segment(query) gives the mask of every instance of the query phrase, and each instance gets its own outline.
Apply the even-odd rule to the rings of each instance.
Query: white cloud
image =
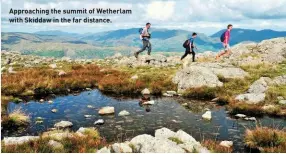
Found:
[[[146,8],[142,8],[146,10],[148,18],[157,20],[161,21],[165,21],[171,18],[174,12],[175,6],[176,3],[173,1],[165,1],[167,2],[161,1],[156,1],[149,3]]]

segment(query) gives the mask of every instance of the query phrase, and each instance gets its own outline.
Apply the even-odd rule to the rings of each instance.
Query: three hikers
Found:
[[[221,35],[220,39],[223,45],[224,49],[225,50],[217,54],[219,55],[216,56],[216,60],[217,60],[222,56],[225,54],[228,56],[230,53],[231,52],[229,43],[230,37],[230,31],[231,31],[233,27],[230,23],[227,27],[227,30]]]
[[[140,35],[140,39],[141,39],[143,43],[143,47],[138,51],[134,53],[135,57],[138,58],[139,53],[144,52],[142,51],[146,50],[147,47],[148,49],[148,55],[152,54],[151,53],[151,44],[149,40],[151,38],[151,34],[148,32],[150,31],[148,31],[151,26],[151,24],[150,23],[146,23],[146,26],[145,27],[140,29],[139,31]]]
[[[197,36],[197,33],[193,33],[191,38],[185,41],[185,43],[183,45],[184,48],[186,48],[185,53],[181,58],[182,61],[188,54],[192,54],[192,61],[195,62],[195,53],[194,48],[196,48],[196,46],[194,44],[194,40]]]
[[[151,37],[151,35],[148,30],[150,29],[151,25],[150,23],[146,23],[146,25],[145,27],[140,29],[139,31],[140,35],[140,39],[141,39],[143,43],[143,47],[138,51],[134,53],[134,55],[137,59],[139,54],[140,53],[147,49],[148,47],[148,55],[152,54],[151,53],[151,44],[149,40]],[[227,30],[221,35],[220,39],[224,48],[224,50],[223,51],[218,53],[217,57],[216,55],[216,60],[217,60],[222,56],[226,54],[228,56],[231,52],[229,43],[230,39],[230,33],[233,27],[234,26],[230,24],[227,26]],[[195,44],[194,46],[194,41],[197,36],[197,33],[193,33],[191,38],[185,41],[183,45],[186,49],[184,54],[181,58],[182,61],[188,54],[192,54],[192,61],[195,62],[195,54],[194,48],[196,48]]]

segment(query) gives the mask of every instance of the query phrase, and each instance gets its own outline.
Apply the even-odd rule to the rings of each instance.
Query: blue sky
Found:
[[[286,31],[286,0],[143,0],[70,0],[1,0],[1,18],[2,22],[1,26],[1,30],[5,32],[31,32],[47,30],[60,30],[70,32],[82,33],[108,31],[109,30],[142,27],[147,22],[151,22],[153,28],[181,29],[200,32],[202,33],[211,34],[221,29],[225,28],[227,24],[232,23],[234,27],[260,30],[263,29],[271,29],[281,31]],[[80,9],[85,8],[89,9],[93,8],[132,9],[132,15],[116,15],[100,16],[96,14],[94,15],[76,15],[76,17],[84,17],[86,16],[98,18],[106,17],[110,18],[113,22],[112,24],[67,24],[61,23],[55,24],[10,24],[7,19],[15,16],[9,15],[9,11],[11,8],[16,9],[33,9],[37,8],[48,9],[54,8],[59,9]],[[72,17],[65,15],[52,15],[49,17]],[[30,15],[30,17],[35,17],[39,15]],[[43,17],[47,16],[41,15]]]

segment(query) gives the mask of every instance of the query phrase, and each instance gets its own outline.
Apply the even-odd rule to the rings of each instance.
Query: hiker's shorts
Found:
[[[230,45],[228,44],[225,45],[224,43],[223,46],[225,51],[230,50]]]

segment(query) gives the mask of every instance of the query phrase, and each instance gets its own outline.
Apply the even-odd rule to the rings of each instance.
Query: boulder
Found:
[[[122,111],[120,111],[118,115],[119,116],[127,116],[131,114],[127,111],[125,110],[124,110]]]
[[[284,76],[279,76],[274,78],[273,81],[274,84],[279,86],[280,85],[286,85],[286,75],[282,75]]]
[[[65,128],[73,126],[72,122],[68,121],[61,121],[57,123],[53,126],[56,128]]]
[[[256,118],[254,117],[245,117],[244,120],[251,121],[256,121]]]
[[[140,92],[142,93],[140,94],[145,95],[150,95],[151,94],[149,90],[149,89],[146,88]]]
[[[134,147],[134,152],[147,153],[185,153],[185,150],[184,150],[178,145],[176,143],[169,140],[162,139],[160,138],[156,138],[150,135],[144,134],[142,135],[140,135],[133,138],[130,142]]]
[[[89,118],[93,116],[91,115],[84,115],[85,118]]]
[[[10,145],[19,145],[27,142],[32,141],[39,139],[39,136],[23,136],[19,137],[4,137],[3,141],[5,146]]]
[[[245,118],[247,116],[243,114],[236,114],[235,117],[241,118]]]
[[[111,149],[108,147],[105,147],[101,148],[101,149],[96,152],[98,153],[111,153]]]
[[[218,77],[214,74],[212,70],[208,68],[199,66],[189,66],[191,67],[187,67],[177,72],[174,78],[172,79],[173,83],[174,83],[178,85],[178,92],[184,92],[186,89],[191,88],[204,87],[202,86],[213,87],[222,86],[223,84],[223,83],[219,81]]]
[[[126,143],[115,143],[111,146],[112,150],[116,153],[132,153],[132,148],[130,147],[128,142]]]
[[[135,75],[130,78],[133,80],[137,80],[139,78],[138,75]]]
[[[48,143],[49,146],[54,149],[63,149],[64,148],[63,144],[62,144],[59,142],[52,140],[51,139]]]
[[[55,113],[59,110],[56,109],[52,109],[51,112]]]
[[[177,95],[177,92],[175,91],[166,91],[167,94],[172,95]]]
[[[247,93],[245,94],[241,94],[235,97],[235,101],[236,100],[248,103],[249,104],[257,104],[264,101],[265,99],[265,93]]]
[[[104,124],[104,120],[102,119],[100,119],[94,122],[95,125],[100,125]]]
[[[221,141],[219,145],[229,148],[233,146],[233,141]]]
[[[268,77],[261,77],[261,78],[257,80],[252,84],[248,90],[248,93],[263,93],[268,89],[268,85],[273,81]]]
[[[98,113],[101,115],[112,114],[114,114],[115,110],[114,111],[114,107],[108,106],[101,108]]]
[[[282,105],[286,105],[286,100],[279,100],[279,104]]]
[[[163,127],[165,128],[157,129],[155,132],[155,137],[158,138],[169,139],[167,138],[174,137],[175,136],[175,132],[171,131],[170,129]]]
[[[212,116],[211,115],[211,111],[206,111],[202,116],[202,118],[207,120],[211,120]]]
[[[147,101],[142,104],[144,105],[154,105],[155,103],[155,101],[153,100],[149,101]]]

